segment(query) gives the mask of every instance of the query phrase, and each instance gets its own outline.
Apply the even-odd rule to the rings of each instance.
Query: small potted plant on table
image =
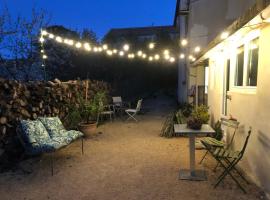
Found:
[[[187,123],[188,128],[194,129],[195,130],[199,130],[201,129],[203,124],[207,124],[210,118],[210,116],[208,112],[209,109],[210,108],[204,105],[200,105],[202,106],[199,106],[193,110],[190,117],[188,118]]]

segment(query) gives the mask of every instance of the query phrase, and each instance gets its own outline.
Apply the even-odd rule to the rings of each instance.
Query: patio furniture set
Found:
[[[237,165],[243,157],[251,134],[251,127],[249,130],[241,150],[239,151],[232,149],[232,145],[234,141],[236,133],[240,123],[234,120],[222,118],[221,123],[223,129],[232,129],[233,134],[229,142],[220,141],[213,137],[203,137],[200,141],[205,148],[206,152],[199,163],[200,165],[204,161],[207,155],[209,154],[217,161],[217,165],[214,169],[215,172],[218,167],[222,167],[224,170],[218,178],[214,186],[215,189],[225,178],[225,177],[230,176],[244,193],[246,193],[246,191],[240,182],[237,178],[236,175],[242,179],[248,184],[249,183],[242,173],[237,167]],[[212,127],[205,123],[200,130],[195,130],[188,128],[186,124],[174,124],[174,131],[177,133],[184,134],[189,136],[190,160],[190,169],[181,169],[179,175],[179,180],[203,181],[207,179],[205,170],[195,170],[195,137],[203,135],[212,135],[216,132]]]
[[[103,111],[99,113],[98,118],[98,122],[102,120],[103,118],[103,116],[109,116],[111,123],[116,116],[116,114],[118,114],[122,117],[124,112],[129,117],[125,120],[127,121],[131,119],[132,119],[137,122],[138,122],[138,118],[137,120],[136,115],[140,112],[142,104],[142,99],[138,100],[137,103],[136,108],[131,108],[131,104],[128,102],[122,101],[122,97],[118,96],[119,97],[112,97],[112,104],[106,105],[102,105],[102,102],[101,105],[103,107]]]

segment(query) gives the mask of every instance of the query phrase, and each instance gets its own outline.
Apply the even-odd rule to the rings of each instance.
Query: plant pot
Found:
[[[194,118],[189,118],[187,122],[187,127],[194,130],[199,130],[202,128],[203,122],[202,124],[201,120]]]
[[[96,133],[97,127],[97,122],[92,122],[86,123],[82,122],[78,124],[78,129],[82,132],[83,132],[86,137],[89,136],[90,136]]]

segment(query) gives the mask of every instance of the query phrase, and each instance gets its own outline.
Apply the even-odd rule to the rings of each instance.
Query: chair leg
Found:
[[[214,187],[215,189],[222,181],[227,175],[231,175],[230,176],[235,182],[244,193],[246,193],[246,191],[238,181],[231,173],[231,170],[235,167],[239,160],[235,160],[232,162],[226,167],[219,158],[218,160],[217,158],[218,161],[225,170],[224,171],[218,179],[218,180]]]
[[[251,184],[249,182],[239,170],[238,171],[236,167],[233,167],[233,170],[236,171],[236,172],[247,184]],[[227,159],[224,160],[229,164],[231,162]]]
[[[200,164],[202,164],[203,161],[206,157],[209,152],[208,153],[208,149],[206,152],[199,163]]]
[[[214,169],[213,168],[213,172],[217,172],[216,171],[220,164],[219,163],[218,161]]]

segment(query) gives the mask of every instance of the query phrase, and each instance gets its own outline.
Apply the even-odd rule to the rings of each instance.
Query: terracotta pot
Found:
[[[93,122],[87,123],[82,122],[78,124],[78,129],[82,132],[83,132],[85,136],[90,136],[96,133],[97,127],[97,122]]]

